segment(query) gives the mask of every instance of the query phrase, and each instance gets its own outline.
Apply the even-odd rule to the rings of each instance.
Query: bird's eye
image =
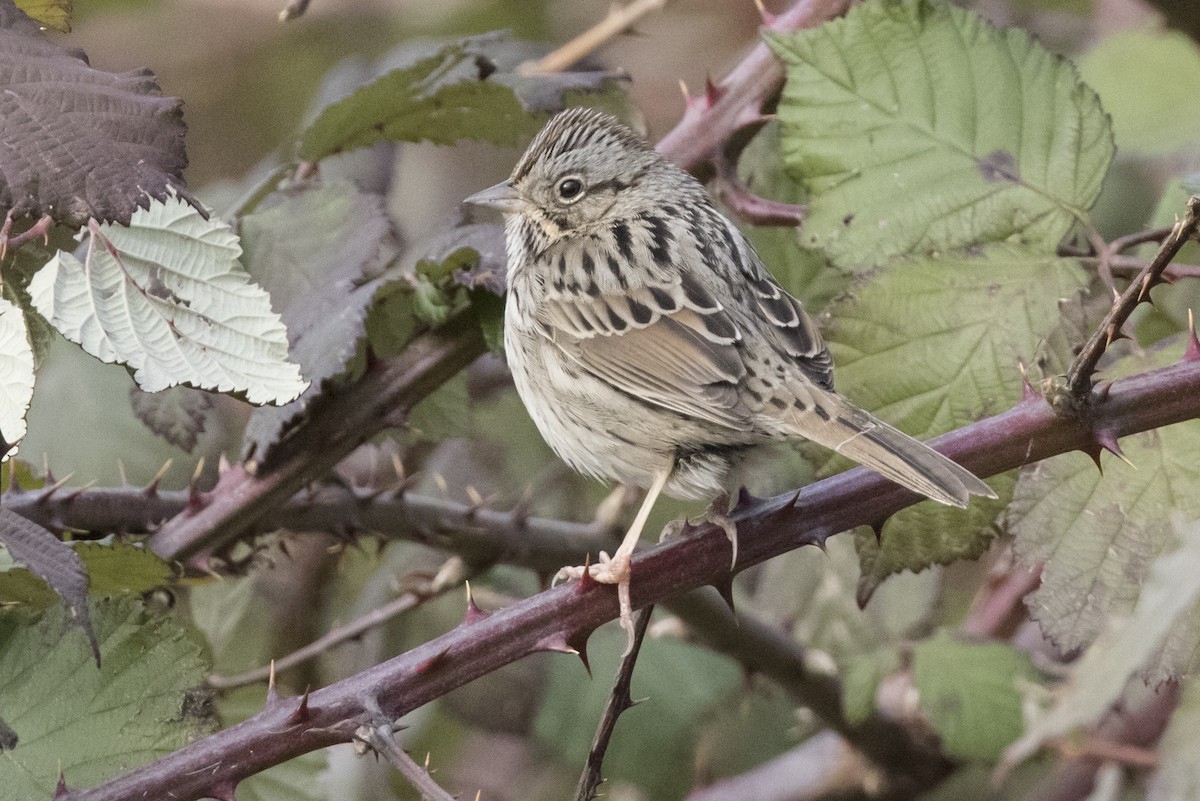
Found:
[[[565,201],[572,201],[578,198],[583,192],[583,182],[577,178],[569,177],[560,181],[557,188],[559,198]]]

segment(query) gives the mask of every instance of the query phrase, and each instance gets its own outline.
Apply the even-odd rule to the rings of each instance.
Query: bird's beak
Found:
[[[523,205],[517,193],[508,181],[500,183],[465,198],[463,202],[467,204],[494,209],[503,213],[517,213]]]

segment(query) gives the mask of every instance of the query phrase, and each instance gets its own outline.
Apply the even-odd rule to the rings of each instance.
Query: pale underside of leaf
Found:
[[[1121,447],[1136,469],[1105,456],[1105,474],[1101,474],[1089,458],[1081,454],[1065,454],[1026,470],[1018,483],[1009,517],[1018,557],[1027,565],[1044,563],[1041,587],[1026,600],[1031,613],[1049,637],[1067,651],[1087,645],[1097,636],[1112,613],[1128,611],[1136,597],[1149,565],[1168,539],[1168,514],[1175,509],[1190,517],[1200,515],[1200,500],[1194,490],[1198,477],[1194,455],[1200,450],[1200,423],[1188,422],[1122,439]]]
[[[86,235],[81,258],[61,251],[31,280],[29,291],[36,309],[67,337],[101,360],[129,364],[141,389],[151,392],[184,383],[221,392],[243,393],[251,403],[284,403],[296,397],[305,387],[297,366],[288,361],[286,332],[265,291],[252,282],[239,263],[240,247],[233,232],[220,221],[208,220],[178,199],[135,213],[130,228],[94,225]]]
[[[846,269],[867,268],[901,254],[926,253],[1010,239],[1051,250],[1096,198],[1113,151],[1109,125],[1094,93],[1080,82],[1073,67],[1014,29],[998,31],[973,13],[925,0],[859,4],[842,20],[768,41],[789,67],[780,113],[784,159],[812,192],[802,240]]]
[[[26,430],[25,416],[32,398],[34,385],[34,355],[29,339],[23,311],[6,298],[0,298],[0,437],[4,446],[13,445],[24,437]],[[14,448],[0,455],[4,460],[17,452]]]
[[[1107,620],[1103,632],[1074,666],[1070,678],[1058,693],[1053,705],[1039,716],[1022,738],[1005,753],[1005,762],[1011,764],[1026,758],[1048,739],[1060,737],[1079,727],[1097,722],[1121,695],[1127,684],[1200,597],[1200,581],[1196,581],[1196,565],[1200,563],[1200,525],[1193,523],[1176,527],[1179,543],[1153,561],[1132,613],[1113,616]]]

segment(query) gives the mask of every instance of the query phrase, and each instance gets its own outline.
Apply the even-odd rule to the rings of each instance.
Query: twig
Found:
[[[45,215],[38,220],[27,230],[15,236],[9,237],[13,220],[11,208],[5,218],[4,222],[0,228],[0,262],[6,258],[9,249],[15,249],[35,238],[41,237],[44,241],[48,241],[48,235],[54,219],[49,215]]]
[[[1094,736],[1111,744],[1118,743],[1136,748],[1147,748],[1158,741],[1170,720],[1180,697],[1179,682],[1171,682],[1159,688],[1153,697],[1136,709],[1120,709],[1112,711],[1095,729]],[[1037,785],[1023,795],[1024,801],[1081,801],[1090,797],[1096,775],[1104,762],[1094,755],[1083,755],[1060,764]]]
[[[961,627],[962,633],[969,638],[982,639],[1009,639],[1026,615],[1023,599],[1040,585],[1041,568],[1029,569],[1017,563],[1010,554],[1003,565],[992,570],[973,600],[968,614]]]
[[[134,801],[169,794],[178,801],[203,797],[220,781],[222,789],[231,788],[243,779],[300,754],[353,738],[355,730],[378,709],[393,720],[457,687],[537,651],[564,651],[563,642],[585,647],[587,633],[618,615],[617,595],[607,586],[575,583],[548,590],[455,629],[408,652],[314,692],[305,703],[280,699],[242,723],[195,741],[174,752],[94,788],[64,791],[58,801]],[[798,499],[791,493],[745,505],[733,511],[741,541],[739,565],[752,566],[783,552],[890,515],[920,500],[918,496],[861,467],[809,485]],[[974,472],[985,477],[1071,450],[1091,447],[1091,434],[1038,398],[1029,398],[1008,411],[957,430],[933,441],[940,451]],[[1187,358],[1174,365],[1117,380],[1093,411],[1098,423],[1120,436],[1200,417],[1200,360]],[[706,523],[692,533],[638,553],[634,559],[633,603],[637,608],[729,577],[727,538],[721,527]]]
[[[316,657],[349,640],[355,639],[370,629],[385,623],[402,613],[436,597],[459,585],[469,577],[470,572],[465,562],[457,556],[449,559],[427,585],[419,589],[407,591],[389,603],[370,612],[347,624],[333,628],[320,638],[262,667],[231,676],[212,675],[206,680],[207,685],[217,690],[228,690],[268,680],[274,674],[285,671]]]
[[[634,0],[625,6],[613,6],[603,20],[537,61],[527,62],[518,67],[518,73],[524,75],[542,75],[566,70],[613,37],[628,29],[639,19],[650,12],[663,8],[669,0]]]
[[[808,801],[864,795],[873,798],[881,798],[877,791],[863,792],[873,769],[839,736],[831,732],[823,732],[813,736],[797,747],[747,772],[694,791],[685,801],[728,801],[732,799],[753,799],[757,801]]]
[[[1067,373],[1065,384],[1069,398],[1079,409],[1086,408],[1092,387],[1091,377],[1106,348],[1117,335],[1135,307],[1148,297],[1149,290],[1161,280],[1162,273],[1184,244],[1195,235],[1200,221],[1200,198],[1194,197],[1188,200],[1188,213],[1175,225],[1146,269],[1136,277],[1119,299],[1082,349]]]
[[[372,363],[363,378],[341,393],[329,392],[319,414],[309,417],[276,448],[267,464],[235,466],[222,475],[215,490],[206,496],[203,508],[185,511],[165,523],[149,540],[150,547],[165,559],[183,559],[236,540],[312,480],[324,474],[350,452],[381,429],[384,420],[406,411],[485,351],[483,337],[476,317],[469,310],[441,327],[418,337],[401,354]]]
[[[764,198],[756,194],[738,177],[735,156],[726,149],[716,161],[717,180],[714,188],[721,201],[744,221],[757,226],[797,227],[802,224],[807,214],[807,207]]]
[[[758,42],[751,51],[705,98],[705,102],[689,104],[680,123],[658,142],[657,149],[703,180],[711,179],[715,170],[715,160],[725,147],[732,133],[764,120],[761,107],[776,97],[782,88],[785,74],[784,67],[763,42]],[[766,27],[773,32],[780,33],[816,26],[843,13],[850,6],[851,0],[799,0],[785,12],[768,20]]]
[[[322,485],[314,492],[300,491],[267,518],[262,518],[243,529],[248,535],[283,529],[295,531],[352,531],[372,532],[388,538],[411,540],[452,552],[472,563],[501,562],[518,565],[545,574],[611,546],[616,528],[615,517],[580,523],[526,516],[521,508],[510,511],[497,510],[409,492],[383,495],[338,485]],[[136,487],[94,489],[46,497],[47,491],[12,489],[5,493],[3,506],[52,530],[69,529],[82,532],[144,534],[154,531],[163,521],[185,513],[190,499],[187,490],[148,494]]]
[[[615,681],[593,740],[575,795],[576,801],[593,801],[603,780],[601,772],[605,753],[620,715],[635,704],[630,693],[633,672],[653,609],[652,604],[639,611],[633,625],[633,639],[628,652],[622,658]]]
[[[381,755],[398,770],[420,794],[423,801],[456,801],[455,797],[450,794],[434,781],[427,767],[418,764],[397,744],[391,724],[384,723],[360,727],[355,733],[355,737]]]
[[[1131,256],[1118,256],[1111,256],[1108,262],[1111,274],[1131,278],[1138,275],[1148,267],[1149,261]],[[1162,273],[1162,277],[1169,282],[1189,278],[1200,278],[1200,265],[1176,263],[1172,263],[1166,267]],[[1098,257],[1078,257],[1078,261],[1086,266],[1096,266],[1099,262]]]

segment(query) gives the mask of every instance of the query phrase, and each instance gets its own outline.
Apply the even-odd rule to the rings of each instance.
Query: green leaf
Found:
[[[88,579],[86,589],[88,597],[99,598],[133,594],[139,595],[170,583],[174,575],[170,566],[146,548],[123,542],[76,542],[62,544],[77,556]],[[57,598],[47,585],[27,569],[10,567],[0,561],[0,603],[22,603],[37,609],[44,609],[56,604]]]
[[[288,362],[286,332],[265,291],[252,283],[237,260],[241,252],[236,235],[221,221],[207,220],[180,199],[174,199],[134,213],[129,228],[110,224],[89,228],[80,257],[61,251],[32,278],[29,289],[35,307],[65,336],[102,361],[129,364],[141,389],[155,391],[183,383],[223,392],[244,393],[251,403],[284,403],[296,397],[306,386],[296,365]]]
[[[1148,28],[1130,28],[1109,34],[1079,60],[1079,71],[1089,85],[1096,90],[1112,120],[1115,140],[1122,153],[1132,152],[1156,155],[1169,155],[1196,146],[1196,132],[1200,127],[1200,94],[1193,90],[1200,82],[1200,46],[1182,32]]]
[[[1168,540],[1168,519],[1173,510],[1189,518],[1200,516],[1200,495],[1195,491],[1200,475],[1195,456],[1200,450],[1200,421],[1190,421],[1122,438],[1121,448],[1137,469],[1104,455],[1105,471],[1102,475],[1088,457],[1079,453],[1064,454],[1023,469],[1007,516],[1018,558],[1029,567],[1044,562],[1041,587],[1026,600],[1032,616],[1039,621],[1045,634],[1064,650],[1071,651],[1091,643],[1114,613],[1127,612],[1135,601],[1149,565]],[[1179,345],[1152,355],[1126,356],[1103,373],[1107,378],[1164,365],[1180,352]]]
[[[856,5],[845,17],[813,29],[767,39],[787,67],[787,81],[779,110],[784,160],[803,180],[812,196],[803,231],[804,243],[827,254],[840,268],[857,269],[882,264],[899,255],[925,253],[1012,239],[1049,252],[1094,202],[1113,154],[1112,136],[1095,94],[1081,83],[1072,65],[1035,44],[1022,30],[998,30],[971,12],[929,0],[883,0]]]
[[[4,719],[21,736],[18,748],[0,753],[0,773],[5,776],[4,792],[13,798],[51,798],[60,768],[69,787],[91,786],[170,752],[212,728],[207,716],[207,694],[196,689],[207,673],[203,642],[194,630],[168,618],[150,614],[138,600],[92,602],[91,612],[102,652],[102,669],[97,669],[78,630],[68,624],[66,615],[56,606],[37,619],[10,611],[0,612],[0,675],[5,676]]]
[[[64,34],[71,32],[70,20],[73,9],[72,0],[14,0],[15,5],[36,21],[48,28]]]
[[[245,441],[260,455],[277,440],[289,422],[306,410],[328,382],[346,374],[361,351],[368,311],[382,287],[400,278],[398,271],[388,269],[399,252],[399,243],[383,205],[383,197],[361,191],[347,181],[328,185],[308,184],[270,195],[240,222],[246,263],[249,273],[268,290],[287,327],[292,357],[301,365],[310,382],[308,390],[287,406],[257,409],[246,426]]]
[[[1011,498],[1016,478],[1015,472],[990,477],[986,482],[997,493],[998,499],[973,497],[967,509],[959,509],[931,502],[923,502],[897,513],[886,521],[879,540],[872,529],[864,527],[856,528],[854,541],[860,560],[861,572],[856,591],[856,598],[860,606],[865,606],[888,576],[907,570],[917,573],[935,564],[947,565],[956,561],[976,559],[988,550],[996,534],[994,522]]]
[[[0,438],[6,446],[20,442],[26,432],[25,416],[32,399],[34,384],[34,353],[30,343],[24,312],[6,298],[0,298]],[[6,460],[16,453],[15,448],[2,456]]]
[[[172,567],[147,548],[124,542],[103,543],[99,542],[79,542],[73,544],[90,578],[89,594],[94,597],[109,597],[128,594],[141,594],[170,583],[174,576]]]
[[[834,357],[836,386],[843,395],[915,437],[926,439],[1011,407],[1021,396],[1020,364],[1030,364],[1046,336],[1058,325],[1060,301],[1074,297],[1085,284],[1086,275],[1074,261],[1047,256],[1009,245],[991,245],[976,255],[902,260],[880,270],[830,307],[826,337]],[[863,566],[857,595],[862,603],[889,574],[980,555],[991,540],[990,527],[1012,485],[1011,478],[995,477],[991,481],[1001,500],[974,498],[966,511],[925,502],[893,516],[885,526],[881,545],[867,532],[855,536]],[[851,465],[849,461],[820,451],[826,475]]]
[[[1008,644],[976,644],[961,642],[944,631],[916,646],[913,661],[913,682],[919,694],[919,704],[942,741],[943,750],[949,758],[970,761],[996,759],[1006,747],[1020,736],[1023,729],[1021,684],[1032,679],[1032,672],[1028,657]]]
[[[345,98],[326,107],[304,133],[299,146],[299,158],[313,162],[337,153],[383,141],[425,141],[448,145],[464,139],[514,145],[536,133],[548,113],[562,108],[570,90],[594,91],[602,88],[614,74],[605,72],[567,72],[549,76],[523,76],[516,73],[516,65],[535,54],[529,47],[502,34],[488,34],[441,45],[420,44],[407,46],[395,59],[400,65]]]
[[[826,337],[834,357],[836,384],[840,393],[916,437],[927,438],[1003,410],[1021,398],[1020,364],[1030,364],[1043,337],[1057,324],[1060,299],[1073,297],[1085,284],[1087,276],[1076,262],[1005,245],[993,245],[974,255],[898,261],[874,273],[870,280],[852,289],[849,297],[830,306]]]
[[[1200,598],[1200,582],[1196,581],[1196,565],[1200,563],[1200,524],[1176,526],[1177,543],[1153,561],[1132,613],[1113,616],[1105,621],[1103,632],[1074,665],[1069,679],[1056,694],[1054,703],[1033,722],[1023,737],[1005,752],[1005,762],[1014,763],[1024,759],[1049,739],[1061,737],[1078,727],[1093,724],[1106,714],[1134,676],[1179,624],[1187,618]]]

